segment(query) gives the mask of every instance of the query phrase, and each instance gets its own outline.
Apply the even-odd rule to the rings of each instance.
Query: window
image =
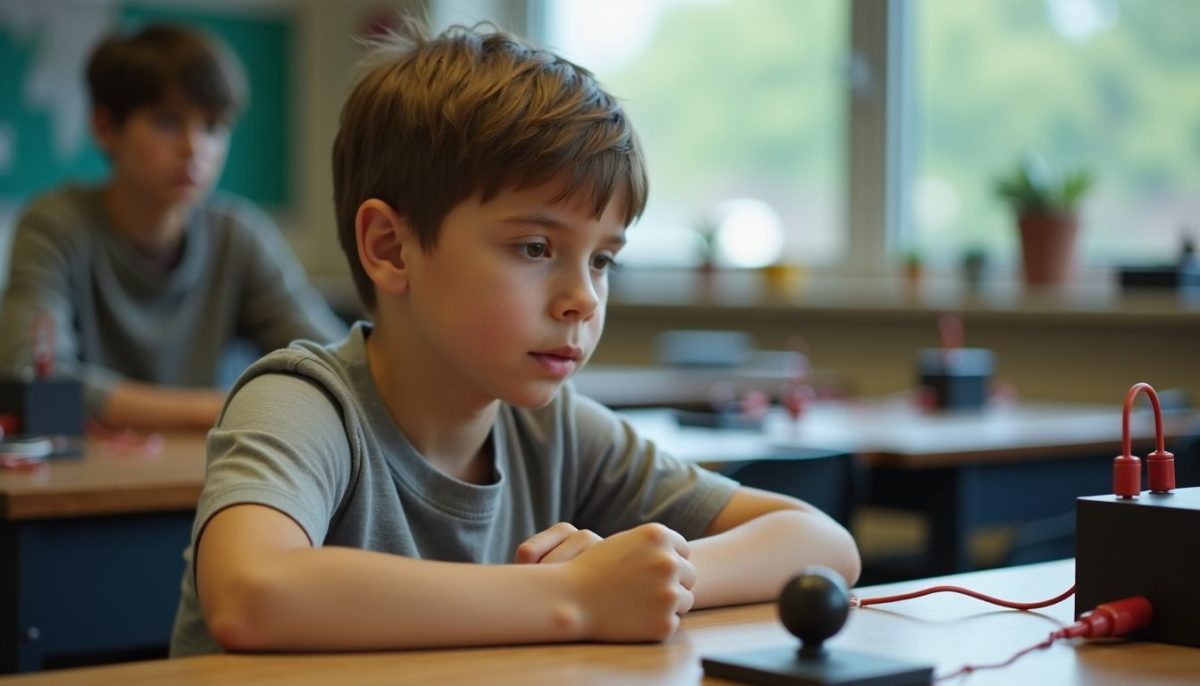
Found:
[[[1084,204],[1081,222],[1081,259],[1107,265],[1171,261],[1178,254],[1186,226],[1200,232],[1200,59],[1200,3],[1189,0],[990,0],[986,2],[923,0],[914,5],[917,90],[916,178],[913,186],[913,228],[924,253],[956,256],[971,245],[982,245],[997,253],[1015,255],[1016,237],[1012,219],[991,191],[991,178],[1015,165],[1022,153],[1036,154],[1054,168],[1088,166],[1097,181]]]
[[[737,249],[761,245],[768,237],[749,238],[775,224],[782,228],[783,261],[805,264],[832,264],[842,260],[845,247],[846,101],[842,80],[847,46],[849,3],[836,0],[548,0],[542,6],[543,44],[594,72],[610,92],[621,98],[636,127],[647,154],[651,188],[649,208],[638,226],[631,231],[622,262],[643,265],[689,265],[698,263],[704,253],[701,228],[735,214],[725,225],[741,227],[718,262],[753,265],[757,258]]]

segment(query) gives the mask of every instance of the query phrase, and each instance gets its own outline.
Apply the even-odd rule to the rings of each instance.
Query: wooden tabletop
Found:
[[[587,366],[571,379],[576,391],[610,407],[699,406],[707,406],[714,397],[714,390],[730,398],[743,397],[748,391],[762,391],[773,397],[777,395],[782,384],[795,377],[796,372],[788,366],[787,353],[761,351],[751,364],[738,367],[672,367],[666,366],[644,367],[607,365]]]
[[[206,448],[204,433],[167,435],[160,450],[145,450],[138,447],[117,447],[109,442],[89,441],[83,455],[55,457],[34,468],[0,469],[0,517],[10,520],[35,519],[158,511],[187,510],[195,507],[203,486]]]
[[[922,410],[906,398],[818,402],[811,405],[798,421],[792,421],[779,411],[769,415],[761,430],[706,429],[678,426],[670,410],[627,410],[622,412],[642,434],[683,459],[705,462],[718,460],[722,451],[728,452],[730,460],[745,459],[756,452],[767,459],[788,459],[788,449],[821,448],[855,453],[871,465],[916,469],[1092,454],[1120,453],[1121,407],[1098,405],[1053,403],[1033,401],[994,405],[979,411],[933,412]],[[1200,429],[1200,412],[1169,413],[1163,423],[1168,440]],[[1144,453],[1154,437],[1154,424],[1149,411],[1137,411],[1130,425],[1137,449]]]
[[[703,678],[700,656],[796,644],[777,621],[772,604],[692,612],[684,618],[681,630],[666,643],[645,645],[573,645],[321,655],[213,655],[193,658],[145,662],[0,679],[5,684],[80,686],[101,683],[118,683],[130,685],[172,684],[178,686],[244,683],[265,686],[276,684],[487,684],[521,686],[544,684],[644,684],[649,685],[722,684],[727,682]],[[1002,610],[961,596],[942,594],[890,605],[853,611],[845,628],[828,646],[934,664],[936,675],[948,674],[963,665],[996,662],[1040,641],[1074,616],[1072,600],[1035,613]],[[1042,684],[1103,686],[1134,683],[1141,685],[1193,684],[1200,671],[1200,649],[1160,644],[1117,641],[1101,643],[1066,642],[1029,654],[1004,669],[978,671],[966,680],[951,680],[943,683],[983,686],[1006,684]],[[949,577],[957,583],[1013,600],[1034,600],[1055,596],[1073,583],[1073,560]],[[857,590],[862,597],[915,589],[931,583],[923,581]]]
[[[830,444],[849,448],[873,465],[914,469],[1092,454],[1120,454],[1122,420],[1119,406],[1024,401],[1013,404],[994,404],[980,411],[926,412],[904,398],[886,400],[815,404],[797,425],[781,427],[772,439],[783,444]],[[1138,410],[1131,420],[1131,436],[1143,453],[1154,437],[1153,415],[1147,410]],[[1169,413],[1163,420],[1167,441],[1197,428],[1200,415],[1194,412]]]

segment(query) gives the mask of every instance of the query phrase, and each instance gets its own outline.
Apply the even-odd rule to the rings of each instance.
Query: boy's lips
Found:
[[[578,348],[566,346],[557,348],[529,353],[540,366],[552,375],[561,378],[566,378],[574,372],[583,356],[583,351]]]
[[[565,358],[576,361],[582,358],[583,352],[581,348],[570,346],[563,346],[545,350],[535,351],[530,354],[537,355],[544,355]]]

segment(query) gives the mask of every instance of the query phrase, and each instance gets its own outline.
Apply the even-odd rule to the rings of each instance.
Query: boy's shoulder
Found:
[[[199,209],[209,226],[226,230],[234,235],[247,239],[259,239],[268,238],[278,232],[277,225],[267,212],[250,200],[232,193],[218,190],[210,195]]]
[[[9,256],[12,264],[33,264],[58,270],[87,269],[92,264],[105,221],[98,187],[71,184],[62,186],[37,195],[24,204],[11,227],[11,245]]]
[[[18,223],[23,227],[28,226],[32,230],[51,232],[62,235],[83,234],[90,232],[95,225],[103,220],[98,187],[73,184],[68,184],[42,193],[33,197],[23,208]]]
[[[361,335],[356,328],[346,340],[327,345],[301,339],[291,342],[288,346],[271,351],[259,359],[246,369],[233,388],[234,392],[250,380],[259,376],[276,373],[309,377],[325,386],[346,385],[355,367],[361,363],[357,359],[364,356],[357,353],[354,338]]]
[[[364,324],[360,323],[353,328],[345,339],[326,345],[302,339],[268,353],[249,366],[236,381],[230,391],[230,396],[235,395],[250,382],[263,377],[282,375],[301,378],[321,388],[324,394],[344,410],[348,406],[358,404],[356,398],[362,394],[361,378],[367,366],[362,331]]]

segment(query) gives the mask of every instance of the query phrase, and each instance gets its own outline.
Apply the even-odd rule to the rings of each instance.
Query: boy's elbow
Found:
[[[862,563],[857,544],[849,530],[826,515],[804,503],[804,508],[795,508],[800,513],[787,515],[791,522],[799,523],[801,536],[813,536],[817,544],[813,561],[828,567],[843,577],[849,587],[853,587],[861,577]]]
[[[800,515],[806,530],[820,541],[816,561],[828,567],[843,577],[849,587],[853,587],[861,577],[862,563],[857,544],[849,530],[828,516],[818,513],[815,519],[813,515],[805,513]]]
[[[244,652],[270,649],[276,646],[275,638],[270,634],[271,598],[274,594],[261,574],[244,572],[229,580],[219,589],[214,589],[215,595],[205,609],[204,616],[207,627],[214,640],[224,649],[231,652]]]
[[[827,565],[843,577],[849,587],[853,587],[858,581],[861,575],[862,567],[861,557],[855,540],[847,528],[829,519],[828,523],[830,527],[826,545]]]
[[[856,544],[851,535],[847,531],[845,537],[846,538],[845,545],[840,558],[838,566],[835,570],[839,572],[846,581],[848,586],[852,587],[857,584],[861,575],[862,567],[862,563],[860,554]]]
[[[258,647],[261,641],[244,616],[234,612],[222,611],[208,621],[209,630],[217,644],[224,650],[231,652],[253,651]]]

